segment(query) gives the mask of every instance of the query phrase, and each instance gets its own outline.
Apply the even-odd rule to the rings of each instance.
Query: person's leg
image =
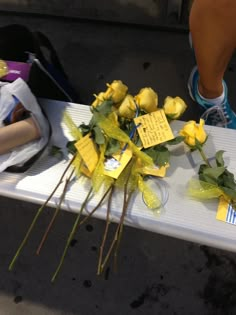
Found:
[[[226,69],[236,46],[236,0],[194,0],[191,10],[189,22],[190,24],[190,28],[199,74],[198,86],[200,94],[206,98],[215,98],[221,95],[223,91],[222,81]]]

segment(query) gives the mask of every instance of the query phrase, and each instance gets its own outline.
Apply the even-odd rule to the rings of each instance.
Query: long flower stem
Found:
[[[121,224],[118,232],[116,246],[114,253],[114,270],[117,271],[118,267],[117,269],[118,263],[117,265],[118,252],[122,236],[124,223],[124,220],[127,213],[127,211],[133,192],[130,192],[126,201],[125,202],[123,211],[121,219]]]
[[[210,166],[211,168],[211,166],[205,154],[205,153],[202,148],[198,148],[198,149],[203,160],[209,168]]]
[[[114,185],[112,185],[111,190],[108,201],[107,208],[106,222],[105,229],[101,246],[100,247],[99,257],[98,262],[97,275],[100,275],[101,273],[101,267],[103,255],[103,252],[105,244],[107,237],[110,221],[110,214],[112,198],[114,191]]]
[[[62,194],[60,197],[59,203],[49,224],[43,236],[37,249],[36,254],[39,255],[42,248],[46,240],[52,226],[61,208],[61,205],[64,200],[67,190],[68,186],[70,183],[71,178],[74,173],[74,169],[73,169],[69,176],[66,180],[63,190]]]
[[[103,201],[106,197],[108,193],[109,193],[112,188],[112,185],[111,185],[104,194],[98,203],[95,207],[88,215],[84,217],[84,219],[79,222],[78,226],[80,226],[86,222],[91,216],[92,218],[92,216],[101,205]]]
[[[52,197],[62,182],[65,175],[72,164],[76,156],[76,154],[75,154],[68,165],[67,166],[57,184],[54,189],[49,196],[42,206],[40,207],[36,213],[34,218],[24,238],[16,252],[12,260],[9,265],[8,269],[11,271],[13,269],[14,265],[22,250],[28,240],[29,237],[40,215]]]
[[[80,217],[91,195],[93,191],[93,188],[91,187],[84,201],[81,206],[80,210],[78,213],[72,229],[67,240],[66,245],[65,247],[62,255],[57,268],[51,280],[51,282],[54,282],[62,266],[66,255],[72,239],[73,239],[75,233],[80,219]]]
[[[100,269],[100,273],[102,273],[110,257],[115,245],[116,245],[118,239],[120,240],[119,236],[121,237],[120,231],[122,230],[122,227],[124,223],[125,216],[127,211],[128,205],[127,201],[129,201],[129,197],[127,200],[128,185],[131,173],[132,167],[130,167],[130,170],[127,176],[126,183],[125,181],[124,188],[124,195],[122,212],[119,223],[118,224],[114,237],[109,249],[108,250],[107,254],[104,259],[102,264],[101,265]]]

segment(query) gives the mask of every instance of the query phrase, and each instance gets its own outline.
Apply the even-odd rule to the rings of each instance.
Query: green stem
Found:
[[[203,160],[206,164],[208,167],[212,167],[211,166],[202,148],[198,148],[198,149]]]
[[[81,206],[79,213],[77,215],[75,222],[67,240],[66,245],[57,268],[51,280],[51,282],[54,282],[62,266],[66,255],[71,242],[73,238],[77,228],[80,218],[81,215],[88,201],[93,190],[93,188],[91,187],[84,201]]]
[[[100,273],[102,273],[110,257],[115,245],[116,245],[117,241],[120,243],[122,231],[123,228],[122,227],[124,223],[125,216],[127,211],[128,205],[132,192],[130,193],[128,199],[127,197],[128,189],[128,185],[132,169],[132,166],[131,166],[125,182],[124,187],[124,195],[122,212],[114,237],[106,256],[105,257],[103,262],[100,267]],[[130,165],[132,165],[134,162],[135,161],[131,160]],[[117,248],[116,254],[117,256],[118,246]]]
[[[69,164],[68,164],[56,186],[52,192],[44,203],[38,210],[25,236],[18,249],[9,265],[8,269],[10,272],[13,268],[16,261],[19,256],[29,237],[39,217],[43,210],[46,206],[58,188],[62,182],[65,175],[69,168],[72,164],[76,156],[76,154],[75,154]]]
[[[121,224],[118,232],[117,237],[116,247],[114,253],[114,270],[117,271],[118,267],[117,269],[118,263],[117,265],[118,252],[120,245],[122,237],[123,230],[124,224],[124,220],[127,213],[128,206],[132,196],[133,192],[130,192],[126,201],[125,202],[121,219]]]
[[[67,179],[66,180],[63,190],[62,194],[60,197],[59,203],[49,224],[44,234],[36,251],[36,254],[39,255],[42,248],[46,240],[52,226],[61,208],[61,205],[64,200],[67,190],[69,184],[72,176],[74,172],[74,168],[71,173]]]
[[[103,237],[101,247],[100,245],[99,257],[98,262],[97,275],[100,275],[101,273],[101,267],[103,255],[104,248],[107,237],[110,221],[110,214],[112,198],[114,191],[114,185],[112,185],[111,190],[108,201],[107,208],[106,222],[105,229]]]
[[[112,188],[113,185],[111,185],[104,194],[98,203],[95,207],[88,215],[84,217],[84,219],[79,222],[78,226],[80,226],[86,222],[95,212],[101,205],[103,201]]]

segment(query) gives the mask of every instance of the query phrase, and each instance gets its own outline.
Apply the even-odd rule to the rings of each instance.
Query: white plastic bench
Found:
[[[159,216],[155,215],[145,206],[140,193],[136,195],[128,212],[125,223],[136,228],[142,229],[190,241],[236,252],[236,226],[216,220],[217,200],[204,202],[192,200],[186,195],[186,185],[190,178],[195,175],[201,161],[197,154],[193,155],[183,155],[184,145],[175,148],[171,165],[167,172],[167,177],[163,179],[166,184],[169,195],[165,208]],[[0,174],[0,195],[31,202],[41,204],[45,201],[57,183],[68,162],[46,154],[28,172],[21,174],[15,174],[4,172]],[[61,121],[62,114],[65,108],[70,113],[76,123],[88,122],[91,114],[88,106],[57,101],[41,100],[42,105],[48,114],[53,126],[52,144],[65,145],[67,141],[68,133]],[[236,167],[236,148],[235,143],[236,131],[208,126],[206,129],[209,135],[206,147],[207,156],[213,156],[216,151],[220,149],[226,151],[224,156],[230,171],[235,173]],[[73,183],[68,192],[62,207],[66,211],[78,212],[89,188],[89,181],[84,179]],[[117,221],[120,215],[122,199],[118,192],[112,205],[112,215],[113,221]],[[103,204],[100,209],[95,212],[94,217],[105,219],[106,209]],[[58,202],[62,190],[62,186],[49,203],[53,208]],[[99,197],[95,195],[86,210],[89,212],[96,204]],[[179,130],[183,122],[177,121],[172,124],[172,130]]]

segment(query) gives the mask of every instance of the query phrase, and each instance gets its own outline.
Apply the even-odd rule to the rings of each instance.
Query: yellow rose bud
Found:
[[[156,92],[151,88],[150,87],[146,87],[141,89],[138,95],[135,96],[135,100],[137,104],[140,108],[141,109],[148,113],[152,112],[157,110],[158,100],[158,96]]]
[[[100,92],[98,95],[94,94],[95,98],[95,99],[92,104],[91,104],[94,108],[98,106],[102,103],[103,103],[105,99],[104,95],[105,97],[105,93],[104,92]]]
[[[184,142],[191,147],[194,147],[196,144],[196,138],[200,144],[204,144],[207,138],[207,135],[204,129],[204,120],[202,119],[201,118],[199,124],[198,124],[194,121],[190,121],[186,123],[180,131],[179,134],[185,137],[185,138]]]
[[[168,117],[171,119],[177,119],[183,114],[187,107],[187,106],[183,100],[179,97],[178,96],[174,98],[167,96],[164,102],[164,104],[163,108],[166,115]]]
[[[107,83],[108,88],[106,91],[104,96],[106,100],[107,99],[112,98],[112,99],[114,103],[118,103],[122,101],[127,93],[128,89],[128,87],[120,80],[115,80],[110,84]]]
[[[131,119],[135,117],[136,107],[133,96],[129,94],[127,94],[125,98],[121,104],[118,109],[118,115],[125,118]]]

